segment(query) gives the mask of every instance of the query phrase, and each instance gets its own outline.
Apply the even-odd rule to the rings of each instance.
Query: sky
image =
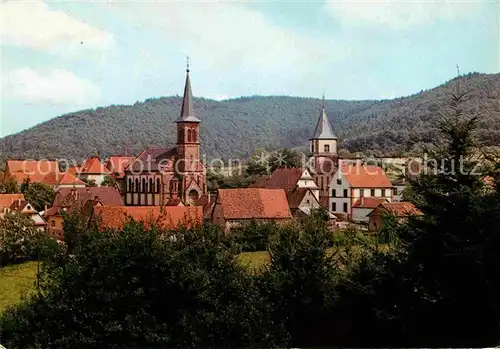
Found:
[[[182,94],[186,67],[186,55],[190,57],[191,80],[194,96],[219,100],[250,95],[286,95],[321,98],[324,90],[327,99],[384,99],[408,95],[434,87],[456,76],[458,63],[461,72],[499,73],[500,69],[500,0],[484,1],[391,1],[242,1],[232,2],[194,1],[38,1],[4,0],[0,5],[1,84],[0,137],[12,134],[68,112],[114,104],[130,104],[150,98]]]

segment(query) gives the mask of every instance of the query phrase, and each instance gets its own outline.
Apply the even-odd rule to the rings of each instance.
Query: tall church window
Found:
[[[191,165],[194,164],[194,156],[192,153],[190,156],[190,163]]]
[[[159,193],[160,193],[160,180],[158,177],[156,180],[156,192]]]
[[[315,153],[314,152],[314,143],[311,143],[311,152]]]
[[[196,142],[197,140],[197,133],[195,129],[192,129],[192,142]]]
[[[139,192],[140,190],[139,181],[140,180],[136,178],[135,181],[135,186],[134,190],[135,192]]]
[[[149,180],[149,192],[154,192],[154,185],[153,180],[151,177]]]
[[[131,178],[129,178],[128,181],[128,189],[129,191],[133,191],[133,182]]]
[[[330,146],[328,145],[324,145],[324,152],[329,152],[330,150]]]
[[[193,141],[192,140],[192,131],[189,129],[188,128],[187,135],[188,133],[187,140],[189,142]]]
[[[184,141],[184,130],[180,129],[182,130],[178,130],[178,139],[180,143]]]
[[[142,181],[142,192],[147,192],[147,184],[146,179],[143,178]]]

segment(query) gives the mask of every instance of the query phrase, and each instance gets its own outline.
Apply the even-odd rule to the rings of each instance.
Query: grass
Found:
[[[16,304],[20,302],[23,296],[27,296],[35,290],[35,286],[37,267],[37,262],[27,262],[17,265],[12,265],[0,268],[0,314],[7,306]]]

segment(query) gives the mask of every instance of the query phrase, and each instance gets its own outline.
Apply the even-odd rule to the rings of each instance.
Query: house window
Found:
[[[348,204],[347,203],[343,203],[343,212],[348,212]]]
[[[344,196],[344,197],[348,197],[348,190],[346,189],[345,188],[343,192]]]
[[[397,188],[393,188],[392,191],[393,189],[393,195],[398,195],[398,191]]]
[[[332,211],[335,212],[336,210],[336,202],[332,202]]]
[[[51,223],[51,227],[55,227],[56,223],[55,225],[55,220],[51,220],[50,225]]]
[[[324,145],[324,152],[329,152],[330,150],[330,149],[329,145]]]
[[[310,200],[308,200],[306,201],[308,205],[310,204]]]
[[[371,189],[370,192],[370,194],[373,198],[375,195],[375,189]]]
[[[334,189],[332,189],[332,197],[336,197],[336,190]]]
[[[360,189],[360,197],[364,197],[364,189]]]
[[[387,196],[386,195],[386,190],[384,189],[381,190],[382,196],[383,197]]]
[[[337,185],[342,185],[341,179],[337,179]]]

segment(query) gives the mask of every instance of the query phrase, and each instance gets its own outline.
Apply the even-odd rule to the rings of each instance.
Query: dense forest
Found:
[[[84,110],[60,116],[17,134],[0,139],[0,153],[2,158],[62,158],[81,159],[97,153],[104,157],[113,154],[123,154],[126,148],[129,153],[136,154],[148,146],[169,146],[175,143],[174,121],[179,114],[181,97],[163,97],[150,99],[130,105],[115,105],[89,110]],[[321,106],[320,99],[279,96],[262,97],[254,96],[221,101],[195,98],[194,103],[195,111],[202,121],[202,150],[209,157],[246,157],[256,148],[275,149],[279,147],[301,148],[307,146],[307,141],[313,131]],[[437,136],[438,111],[447,100],[456,83],[455,78],[441,86],[406,97],[376,101],[356,101],[326,100],[329,117],[342,146],[351,151],[357,151],[377,155],[395,155],[417,152]],[[469,94],[465,109],[478,109],[481,115],[478,127],[478,136],[483,145],[500,145],[500,74],[486,74],[472,73],[461,77],[460,83]]]

